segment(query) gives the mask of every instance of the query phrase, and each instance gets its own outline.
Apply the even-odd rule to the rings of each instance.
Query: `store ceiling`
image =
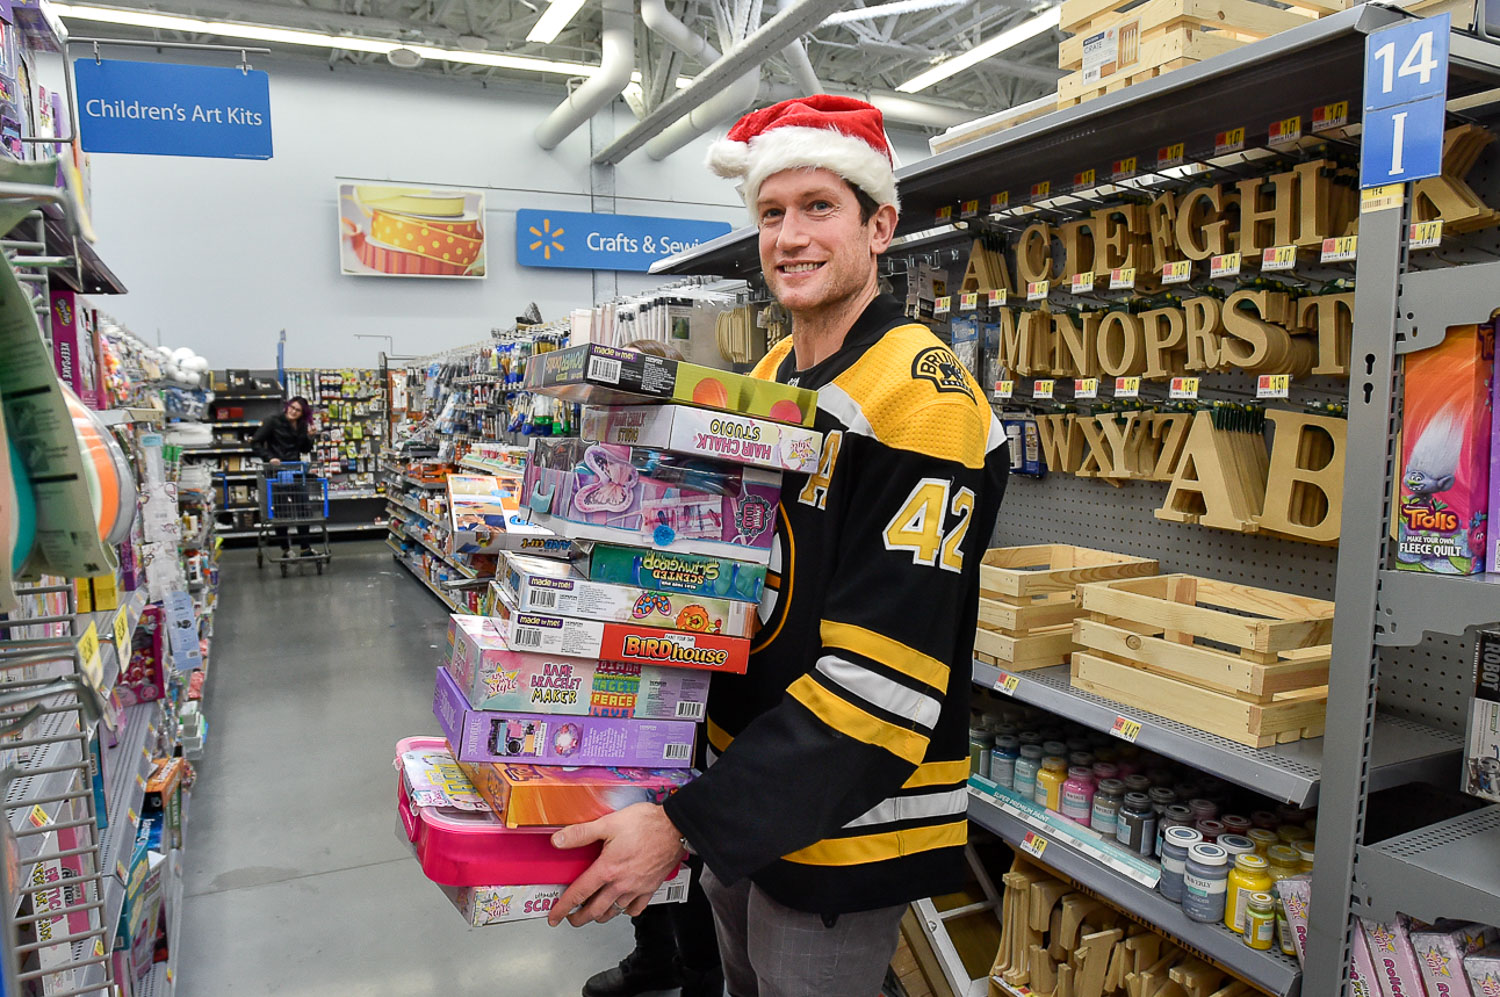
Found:
[[[597,65],[601,56],[599,6],[590,0],[551,44],[530,43],[525,38],[548,5],[541,0],[155,0],[149,3],[107,0],[109,7],[384,39],[444,48],[486,51]],[[852,11],[879,3],[851,0],[830,25],[826,23],[804,38],[811,65],[823,85],[831,91],[887,95],[931,66],[1027,20],[1048,4],[1041,0],[901,0],[902,13],[846,21]],[[1055,90],[1057,31],[1052,30],[909,96],[934,105],[933,127],[1013,106]],[[723,51],[732,46],[733,23],[758,25],[776,14],[776,0],[669,0],[669,10]],[[694,76],[705,67],[670,48],[641,24],[637,28],[637,59],[645,77],[641,91],[631,95],[638,115],[670,94],[670,87],[651,82]],[[479,79],[524,79],[560,84],[565,77],[428,59],[415,69],[397,70],[380,54],[289,46],[284,51],[304,55],[314,52],[331,64],[373,64],[399,71]],[[77,35],[236,43],[238,39],[192,32],[68,20]],[[762,66],[762,104],[800,90],[784,57],[778,54]],[[278,50],[277,42],[256,42]],[[894,125],[916,126],[909,120]]]

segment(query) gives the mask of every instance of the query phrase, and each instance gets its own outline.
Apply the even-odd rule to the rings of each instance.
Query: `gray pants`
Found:
[[[793,910],[776,902],[747,879],[726,887],[705,866],[701,882],[713,910],[729,997],[878,997],[889,964],[898,944],[899,924],[907,905],[839,915],[833,927],[826,927],[820,915]]]

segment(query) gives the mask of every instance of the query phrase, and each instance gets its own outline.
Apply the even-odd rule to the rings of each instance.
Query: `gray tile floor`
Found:
[[[253,550],[227,550],[222,558],[221,599],[205,703],[211,729],[189,813],[184,916],[177,993],[185,997],[262,994],[328,997],[441,994],[516,997],[577,995],[586,977],[618,961],[632,946],[625,920],[578,930],[535,922],[471,929],[426,878],[396,836],[394,746],[399,737],[438,732],[431,711],[433,672],[445,643],[446,609],[396,563],[383,543],[337,543],[328,573],[287,577],[255,568]]]

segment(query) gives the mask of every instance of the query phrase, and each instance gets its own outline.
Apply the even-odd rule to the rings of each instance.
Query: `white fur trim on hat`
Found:
[[[756,206],[760,185],[771,175],[789,169],[828,169],[862,190],[878,203],[900,208],[892,165],[886,155],[862,140],[832,129],[797,126],[784,126],[764,132],[746,143],[722,139],[711,144],[706,163],[717,174],[726,178],[745,177],[742,193],[753,222],[757,222]]]

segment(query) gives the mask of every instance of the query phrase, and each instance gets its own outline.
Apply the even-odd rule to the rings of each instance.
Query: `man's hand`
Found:
[[[600,857],[569,886],[552,908],[547,920],[556,927],[566,914],[569,923],[577,928],[587,923],[608,921],[623,911],[635,916],[645,909],[652,894],[677,869],[683,857],[680,834],[659,805],[640,802],[589,823],[570,826],[553,834],[552,843],[559,848],[578,848],[600,840],[604,843]]]
[[[269,465],[278,465],[282,462],[277,458],[273,458],[269,460]]]

